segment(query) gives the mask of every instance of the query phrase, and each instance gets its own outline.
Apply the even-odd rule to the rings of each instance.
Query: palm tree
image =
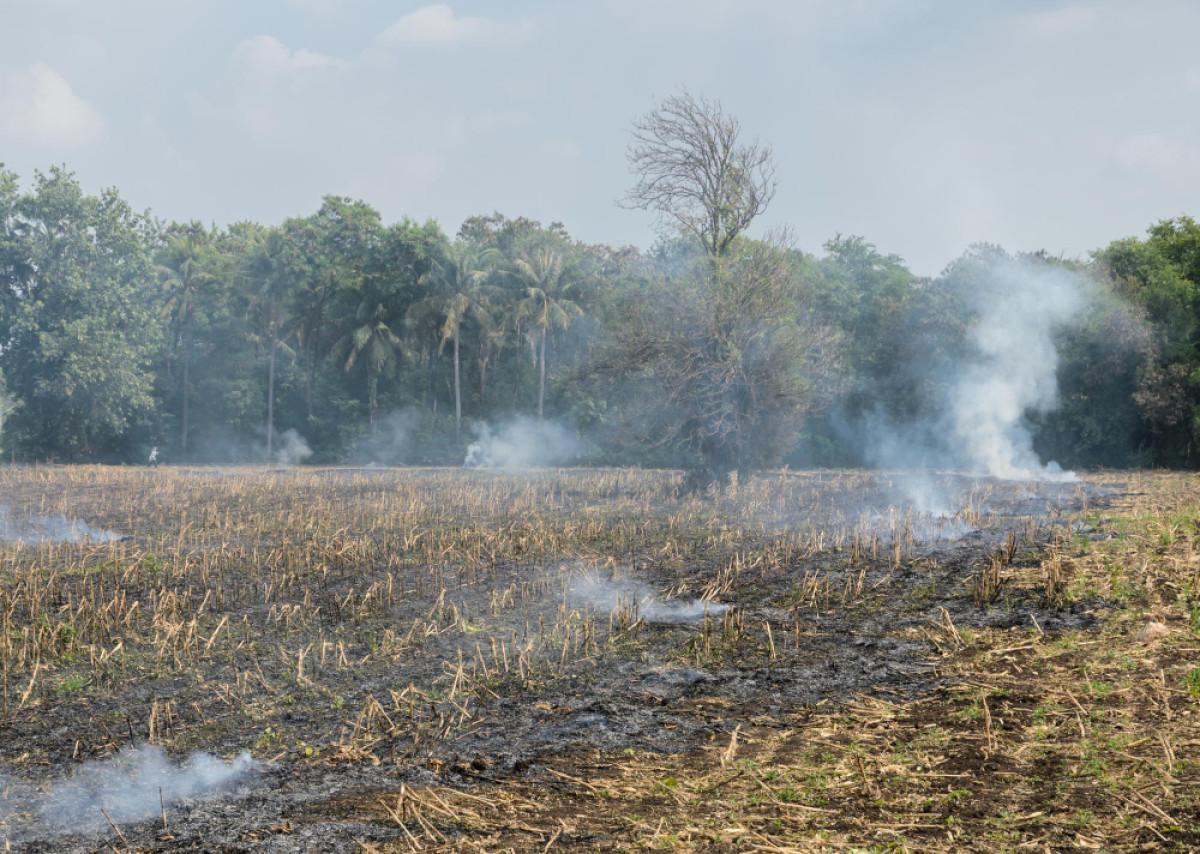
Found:
[[[546,366],[546,341],[549,332],[567,330],[573,321],[583,313],[581,308],[565,296],[576,282],[574,271],[565,264],[562,255],[554,249],[546,248],[514,260],[514,274],[526,287],[526,296],[518,303],[515,314],[518,326],[527,324],[526,335],[537,361],[539,373],[538,418],[543,418]]]
[[[332,358],[341,363],[345,372],[349,372],[361,357],[366,368],[368,380],[368,413],[371,432],[376,433],[378,406],[378,377],[395,359],[402,340],[392,330],[390,320],[393,314],[383,294],[369,282],[365,282],[353,292],[341,320],[342,334],[334,344],[331,353]]]
[[[250,306],[252,310],[257,307],[262,309],[262,320],[269,353],[269,365],[266,434],[267,458],[271,458],[273,450],[275,386],[277,352],[284,343],[282,333],[284,322],[283,302],[290,284],[290,280],[286,266],[286,244],[282,232],[276,228],[271,228],[257,238],[248,258],[247,273],[254,284],[257,292]]]
[[[181,386],[182,408],[180,444],[182,453],[186,454],[188,449],[190,390],[190,366],[192,354],[192,333],[194,324],[197,293],[203,285],[214,280],[214,275],[207,269],[213,262],[207,232],[193,230],[189,233],[174,235],[168,239],[160,267],[164,274],[164,310],[170,317],[171,348],[173,353],[182,351],[182,382]]]
[[[469,318],[485,322],[489,319],[484,303],[487,298],[485,287],[489,274],[486,266],[501,254],[493,248],[477,253],[464,243],[450,248],[443,259],[432,262],[430,271],[421,276],[420,284],[433,289],[434,293],[414,306],[410,312],[413,318],[433,311],[441,321],[439,336],[439,355],[448,339],[453,345],[456,442],[461,440],[460,335],[463,323]]]
[[[479,371],[480,397],[482,403],[486,394],[488,369],[493,359],[497,358],[503,349],[508,338],[511,312],[506,311],[504,291],[490,282],[482,284],[478,292],[472,317],[476,334],[476,358]]]

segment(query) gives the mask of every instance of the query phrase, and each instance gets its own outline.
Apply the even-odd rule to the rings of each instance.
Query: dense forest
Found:
[[[793,466],[877,463],[861,438],[882,424],[937,424],[948,376],[980,319],[973,298],[996,263],[1064,269],[1087,278],[1094,290],[1074,322],[1056,327],[1058,404],[1024,414],[1039,454],[1071,466],[1196,466],[1200,416],[1200,226],[1188,216],[1162,220],[1140,237],[1118,239],[1082,261],[974,245],[935,278],[914,276],[899,256],[882,254],[865,237],[836,235],[811,255],[778,234],[755,240],[733,227],[713,246],[695,229],[669,228],[649,250],[593,244],[572,236],[563,225],[497,214],[469,218],[452,237],[436,222],[387,222],[366,202],[329,195],[315,212],[276,224],[165,223],[135,210],[114,188],[90,196],[66,167],[53,167],[22,186],[17,175],[0,169],[0,410],[5,460],[143,462],[154,445],[165,462],[258,460],[459,465],[480,433],[519,417],[559,425],[578,441],[576,461],[693,467],[718,444],[751,437],[722,470],[785,462]],[[707,356],[721,366],[719,380],[684,369]],[[722,328],[689,351],[694,331]],[[755,402],[731,406],[731,393]]]

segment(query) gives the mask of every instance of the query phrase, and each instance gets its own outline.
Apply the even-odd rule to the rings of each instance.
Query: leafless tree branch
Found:
[[[663,224],[671,224],[695,236],[712,259],[724,255],[735,240],[768,205],[777,191],[771,147],[755,140],[740,142],[741,128],[737,119],[724,113],[718,101],[692,95],[686,91],[664,99],[653,111],[633,121],[627,157],[638,181],[621,202],[626,207],[658,211]]]

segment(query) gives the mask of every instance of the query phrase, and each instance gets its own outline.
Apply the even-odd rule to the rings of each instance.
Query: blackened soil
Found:
[[[866,692],[903,700],[939,686],[937,644],[973,628],[1040,625],[1046,631],[1089,628],[1097,601],[1050,604],[1039,586],[1012,582],[1055,538],[1089,535],[1072,520],[1120,490],[1120,483],[1016,484],[940,475],[922,480],[951,511],[940,517],[905,504],[905,478],[855,474],[849,485],[825,475],[809,475],[794,501],[748,509],[720,498],[717,511],[745,515],[736,531],[703,546],[704,531],[676,530],[670,498],[650,510],[640,538],[559,555],[493,557],[481,568],[437,566],[438,585],[410,576],[407,596],[355,619],[347,616],[372,577],[372,567],[348,565],[327,570],[308,592],[324,614],[298,638],[279,632],[244,591],[228,608],[232,625],[250,626],[253,642],[234,647],[240,627],[212,642],[228,652],[203,664],[113,682],[91,696],[46,698],[31,714],[18,714],[3,731],[0,752],[10,768],[42,788],[53,788],[70,761],[103,756],[146,735],[148,706],[174,698],[174,717],[164,739],[174,752],[200,747],[219,756],[250,748],[262,763],[249,777],[220,793],[170,804],[166,829],[159,815],[121,828],[129,849],[155,851],[352,851],[401,834],[394,822],[338,813],[339,795],[394,791],[401,783],[493,788],[515,779],[562,783],[546,771],[544,761],[586,749],[679,752],[724,739],[740,725],[770,726],[782,716]],[[50,835],[28,810],[8,808],[18,851],[90,851],[121,843],[106,823],[81,834]],[[644,618],[648,590],[660,603],[687,602],[704,595],[713,603],[707,615],[666,621]],[[616,600],[581,601],[576,592],[581,577],[616,592]],[[263,588],[252,572],[236,577],[239,591]]]

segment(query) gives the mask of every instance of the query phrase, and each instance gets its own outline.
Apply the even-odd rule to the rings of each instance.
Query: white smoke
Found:
[[[33,837],[103,830],[109,825],[104,813],[117,825],[141,821],[160,814],[160,810],[186,799],[218,792],[243,778],[258,765],[245,751],[228,763],[204,753],[193,753],[183,764],[173,765],[160,747],[152,745],[138,748],[127,748],[110,758],[83,764],[74,774],[52,785],[47,793],[42,793],[43,786],[14,779],[0,779],[0,827],[7,836]]]
[[[915,470],[901,473],[895,477],[897,486],[906,500],[906,506],[919,514],[925,514],[933,518],[943,518],[953,516],[956,511],[952,501],[945,488],[934,481],[930,473],[924,470]]]
[[[706,615],[720,615],[728,609],[729,605],[698,599],[685,601],[660,599],[656,592],[647,586],[635,583],[618,583],[604,580],[591,575],[585,575],[575,580],[569,588],[569,596],[576,603],[589,605],[599,611],[610,611],[620,608],[635,609],[638,617],[655,622],[686,622],[701,619]]]
[[[952,429],[966,464],[977,471],[1003,479],[1072,480],[1074,475],[1062,471],[1055,462],[1043,465],[1033,449],[1027,414],[1051,412],[1058,405],[1056,331],[1082,314],[1088,303],[1087,279],[1064,268],[1026,261],[992,266],[985,286],[977,294],[978,322],[973,334],[977,357],[959,374],[950,394]]]
[[[278,436],[277,445],[274,449],[272,454],[274,462],[281,465],[292,466],[298,465],[306,460],[312,455],[312,451],[307,442],[295,429],[290,428]]]
[[[378,419],[375,432],[365,437],[358,443],[354,456],[360,462],[381,465],[398,465],[407,463],[415,450],[416,440],[421,428],[421,413],[414,408],[408,408],[389,412]]]
[[[950,517],[957,509],[955,498],[948,494],[943,484],[938,483],[929,468],[931,461],[946,462],[942,454],[932,449],[926,432],[921,425],[897,427],[891,425],[881,414],[867,418],[864,445],[864,454],[869,463],[876,468],[897,470],[893,476],[899,503],[911,510],[934,517]]]
[[[6,505],[0,505],[0,541],[27,544],[48,543],[109,542],[121,539],[120,534],[91,526],[79,520],[73,520],[60,515],[50,517],[22,516],[14,515]]]
[[[1058,334],[1072,324],[1082,321],[1094,293],[1092,285],[1081,273],[1032,259],[1001,257],[987,261],[968,282],[970,289],[964,296],[976,318],[967,340],[970,353],[957,363],[933,369],[945,392],[941,414],[908,422],[895,422],[881,409],[863,416],[856,425],[835,417],[833,422],[848,440],[860,446],[867,461],[877,468],[907,471],[899,483],[911,508],[941,517],[951,516],[960,505],[958,496],[950,495],[927,473],[930,468],[956,468],[1003,479],[1071,481],[1076,477],[1053,462],[1043,464],[1034,450],[1029,415],[1051,413],[1058,405]]]
[[[579,445],[573,435],[562,426],[554,423],[525,417],[518,417],[494,429],[485,423],[475,426],[477,440],[469,445],[464,463],[465,467],[511,470],[551,466],[566,463],[579,453]]]

